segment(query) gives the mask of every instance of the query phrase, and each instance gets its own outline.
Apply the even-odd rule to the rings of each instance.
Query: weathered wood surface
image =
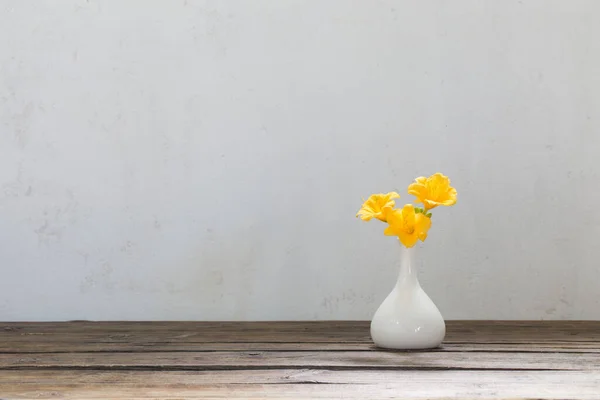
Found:
[[[510,399],[600,399],[600,322],[560,322],[450,321],[446,340],[441,348],[422,352],[390,352],[375,348],[370,341],[368,322],[254,322],[250,323],[192,322],[97,322],[45,323],[0,323],[0,399],[107,399],[290,398],[343,398],[366,399],[386,398],[429,399],[463,398]]]
[[[334,352],[325,351],[297,351],[293,352],[180,352],[114,353],[110,352],[96,353],[50,353],[21,355],[17,354],[0,355],[0,369],[46,368],[59,369],[73,368],[80,369],[125,369],[129,368],[155,370],[232,370],[286,368],[356,369],[391,369],[408,370],[431,369],[502,370],[600,370],[600,355],[585,353],[525,353],[511,352],[501,353],[471,352],[467,353],[453,352],[410,352],[406,353],[379,351]]]
[[[327,398],[374,399],[391,398],[414,399],[574,399],[597,400],[600,381],[598,374],[590,372],[559,372],[533,371],[527,372],[491,371],[367,371],[294,370],[249,370],[242,373],[238,371],[163,372],[131,371],[9,371],[2,375],[2,394],[5,399],[158,399],[241,398],[249,399],[276,398],[298,399]]]

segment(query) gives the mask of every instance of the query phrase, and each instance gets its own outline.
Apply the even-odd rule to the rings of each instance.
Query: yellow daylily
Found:
[[[386,194],[373,194],[366,200],[358,212],[356,216],[361,218],[364,221],[368,221],[374,218],[376,218],[386,223],[386,214],[396,205],[394,200],[401,196],[395,192],[390,192]]]
[[[418,177],[408,188],[408,193],[417,197],[418,202],[422,202],[426,210],[430,210],[440,205],[451,206],[455,204],[457,200],[457,190],[450,185],[450,179],[446,176],[440,173],[436,173],[428,178],[424,177]]]
[[[389,225],[384,231],[384,234],[388,236],[397,236],[402,244],[408,248],[413,247],[418,240],[424,241],[427,237],[427,233],[431,226],[431,219],[422,213],[416,213],[412,204],[407,204],[401,209],[390,210],[387,214],[387,221]]]

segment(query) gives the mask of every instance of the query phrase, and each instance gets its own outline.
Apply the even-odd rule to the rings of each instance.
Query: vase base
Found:
[[[372,321],[370,332],[372,340],[376,346],[383,349],[396,350],[423,350],[439,348],[444,340],[445,334],[445,322],[435,307],[435,312],[431,312],[416,316],[412,316],[404,315],[404,318],[395,319],[385,315],[377,314]]]
[[[442,347],[442,344],[434,345],[427,345],[415,347],[399,346],[387,346],[375,344],[376,349],[380,350],[389,351],[407,352],[426,351],[428,350],[433,351]]]

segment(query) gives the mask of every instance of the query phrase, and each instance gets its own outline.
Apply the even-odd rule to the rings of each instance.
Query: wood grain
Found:
[[[309,343],[261,342],[245,343],[241,342],[221,343],[177,343],[161,342],[135,343],[103,343],[99,342],[77,343],[53,343],[21,342],[0,343],[0,353],[11,354],[68,353],[109,352],[202,352],[225,351],[347,351],[363,351],[378,350],[372,343],[364,342],[347,342],[343,343],[315,342]],[[506,343],[444,343],[439,349],[427,350],[433,352],[437,351],[452,352],[548,352],[575,353],[600,353],[600,343],[590,342],[582,342],[572,343],[568,342],[536,343],[531,342],[526,345]]]
[[[370,342],[368,322],[327,321],[323,322],[86,322],[56,323],[0,323],[0,399],[101,399],[294,398],[334,398],[373,399],[377,398],[438,399],[454,398],[519,399],[600,399],[600,321],[542,322],[520,321],[449,321],[447,338],[441,348],[420,352],[395,352],[379,350]]]
[[[481,370],[600,370],[600,355],[584,353],[523,353],[517,352],[495,353],[480,352],[476,353],[448,352],[389,352],[385,351],[333,352],[296,351],[292,352],[183,352],[171,353],[167,352],[121,353],[47,353],[31,355],[7,354],[0,354],[0,369],[46,368],[57,369],[120,369],[199,370],[291,368],[354,369],[458,369]]]
[[[600,375],[592,372],[520,372],[482,371],[475,373],[468,371],[353,371],[293,370],[210,371],[203,372],[95,371],[7,371],[0,375],[0,385],[4,398],[21,399],[101,399],[158,399],[243,398],[344,398],[363,399],[396,398],[416,399],[431,398],[439,399],[458,398],[514,399],[519,398],[542,399],[598,399],[598,389],[600,385]]]

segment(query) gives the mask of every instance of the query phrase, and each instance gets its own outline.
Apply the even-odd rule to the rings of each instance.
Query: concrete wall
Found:
[[[0,7],[0,320],[131,319],[135,320],[369,319],[394,282],[399,249],[394,239],[382,236],[383,224],[365,224],[354,217],[362,198],[374,192],[400,190],[408,203],[405,187],[417,176],[440,171],[450,176],[460,195],[456,207],[436,211],[430,237],[419,251],[421,283],[447,318],[500,319],[599,319],[600,199],[600,2],[592,0],[319,1],[69,0],[55,1],[7,0]]]

